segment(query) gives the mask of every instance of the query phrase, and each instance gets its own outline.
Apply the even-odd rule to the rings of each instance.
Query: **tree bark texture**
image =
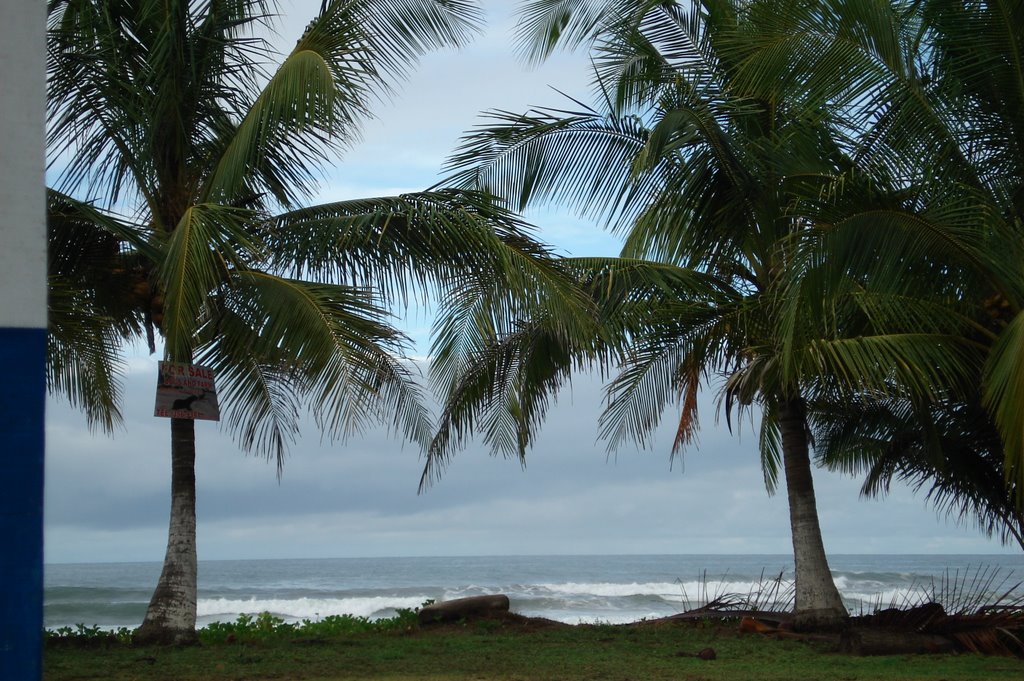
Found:
[[[843,625],[848,615],[831,575],[823,543],[816,506],[810,460],[805,406],[800,398],[781,401],[779,408],[779,421],[782,440],[783,459],[790,515],[795,567],[795,611],[793,624],[796,630],[835,628]]]
[[[194,421],[186,419],[171,419],[171,449],[172,457],[171,508],[167,547],[162,572],[141,626],[135,633],[135,641],[141,644],[178,645],[196,643],[196,632],[197,576],[196,520],[195,445]]]

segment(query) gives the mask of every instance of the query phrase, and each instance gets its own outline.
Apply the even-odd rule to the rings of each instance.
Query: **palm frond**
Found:
[[[222,405],[222,425],[233,437],[244,452],[255,452],[274,461],[280,478],[289,448],[300,435],[303,384],[283,357],[259,356],[249,353],[226,351],[227,342],[203,348],[197,356],[196,363],[212,367],[217,378],[219,401]],[[250,330],[242,320],[233,320],[230,312],[221,312],[220,326],[223,330],[239,327],[247,332]]]
[[[990,411],[1001,435],[1005,450],[1005,471],[1007,482],[1016,488],[1018,505],[1024,509],[1024,425],[1020,416],[1024,407],[1024,321],[1024,313],[1017,313],[997,339],[984,370],[983,384],[984,388],[983,402]]]
[[[966,386],[977,380],[979,360],[985,350],[979,344],[955,335],[919,333],[883,334],[868,337],[813,341],[806,349],[802,364],[808,375],[825,375],[852,392],[859,390],[888,392],[898,385],[917,394],[934,398],[943,386]]]
[[[234,197],[268,191],[283,205],[290,205],[310,192],[316,164],[325,162],[331,152],[352,141],[357,118],[365,114],[367,105],[358,49],[351,47],[361,28],[349,25],[343,28],[333,27],[335,33],[313,30],[307,32],[265,86],[236,128],[223,132],[223,149],[202,193],[202,201],[229,201]],[[313,29],[324,27],[326,23],[320,22]]]
[[[568,334],[593,327],[589,303],[552,261],[547,248],[533,239],[528,226],[497,206],[484,194],[454,190],[437,191],[336,203],[281,215],[270,238],[274,260],[282,267],[296,266],[298,272],[374,288],[389,302],[402,304],[418,291],[423,296],[441,293],[432,349],[432,375],[444,386],[486,334],[514,328],[519,309],[546,310]]]
[[[297,274],[375,286],[389,300],[403,300],[408,291],[480,270],[482,274],[496,276],[503,261],[516,253],[525,258],[543,259],[549,256],[548,248],[533,238],[531,227],[512,214],[495,205],[485,194],[452,190],[440,190],[385,197],[359,199],[309,207],[279,215],[265,238],[271,244],[269,266],[275,269],[294,268]]]
[[[547,411],[563,387],[569,384],[571,371],[584,365],[578,357],[574,357],[565,337],[551,331],[542,320],[534,320],[477,350],[460,368],[456,379],[449,386],[437,430],[429,447],[420,483],[421,491],[438,479],[458,448],[464,447],[474,432],[480,432],[493,454],[519,458],[525,466],[525,453],[532,443]]]
[[[121,423],[122,375],[124,370],[121,354],[122,345],[141,332],[144,324],[143,313],[149,289],[146,271],[150,256],[156,251],[132,226],[96,208],[50,189],[47,195],[48,299],[47,383],[49,392],[63,396],[75,407],[84,410],[89,427],[99,426],[109,432]]]
[[[370,291],[348,286],[312,283],[248,270],[232,275],[232,286],[224,290],[220,306],[225,313],[210,322],[209,352],[228,365],[236,356],[248,373],[238,373],[239,392],[245,391],[253,402],[262,401],[262,413],[233,417],[244,443],[257,441],[250,437],[262,420],[271,425],[264,427],[280,464],[285,436],[297,431],[293,424],[297,405],[308,407],[322,430],[332,438],[341,440],[373,423],[385,423],[399,430],[405,438],[425,445],[432,429],[421,388],[415,384],[415,371],[401,359],[406,339],[386,321],[390,314],[376,303]],[[276,408],[271,398],[288,391],[297,395]]]
[[[164,334],[166,355],[176,361],[190,361],[194,347],[196,331],[204,316],[204,308],[208,299],[226,282],[232,270],[244,270],[255,254],[258,259],[263,245],[252,240],[246,224],[251,217],[251,211],[212,204],[200,204],[187,209],[179,223],[166,239],[163,259],[157,272],[160,287],[166,296],[163,305],[164,316],[161,327]]]
[[[681,86],[698,96],[723,91],[727,78],[715,45],[716,14],[707,10],[706,3],[690,3],[688,7],[678,2],[650,2],[631,15],[625,14],[603,32],[593,47],[595,82],[612,93],[612,110],[619,112],[634,110],[643,115],[653,107],[661,107],[666,90]]]
[[[570,49],[592,42],[621,14],[625,14],[634,8],[649,4],[641,0],[622,2],[611,0],[529,0],[522,3],[515,35],[521,55],[530,63],[538,63],[549,57],[558,46]]]
[[[63,396],[74,408],[83,410],[90,429],[98,426],[109,433],[124,422],[120,407],[123,396],[123,379],[124,367],[119,353],[123,337],[116,320],[106,316],[90,292],[59,276],[51,275],[48,290],[48,323],[46,376],[48,392]]]
[[[605,117],[594,111],[567,111],[544,109],[521,115],[498,111],[490,113],[491,122],[480,126],[466,137],[446,164],[446,169],[455,171],[446,182],[454,186],[488,192],[500,197],[515,211],[545,201],[559,202],[587,217],[605,216],[609,223],[636,213],[646,201],[650,186],[634,180],[631,170],[634,159],[646,140],[646,130],[635,117]]]
[[[430,51],[463,46],[483,28],[482,10],[475,3],[462,0],[400,0],[396,1],[366,0],[355,2],[348,0],[328,0],[328,14],[337,6],[343,11],[351,13],[352,19],[363,27],[365,46],[377,79],[377,88],[386,90],[387,83],[382,76],[386,75],[393,79],[403,79],[420,56]]]
[[[819,404],[813,412],[817,459],[831,468],[849,473],[865,473],[862,493],[871,496],[883,495],[889,492],[893,480],[903,481],[926,498],[938,511],[962,522],[972,522],[989,536],[997,535],[1005,543],[1012,540],[1024,546],[1024,517],[1016,506],[1012,487],[1007,487],[1003,466],[1002,444],[997,429],[977,399],[958,399],[949,395],[929,404],[916,404],[908,399],[863,394],[845,399],[839,409],[836,404]]]

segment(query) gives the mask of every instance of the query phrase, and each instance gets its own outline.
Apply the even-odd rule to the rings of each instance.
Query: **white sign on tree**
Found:
[[[211,368],[192,364],[160,361],[154,416],[159,417],[218,421],[220,417],[213,372]]]

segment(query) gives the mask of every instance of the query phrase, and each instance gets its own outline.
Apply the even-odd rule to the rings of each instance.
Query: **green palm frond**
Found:
[[[457,378],[449,386],[437,430],[429,447],[420,483],[421,491],[438,479],[458,448],[464,447],[474,432],[480,433],[493,454],[518,458],[525,464],[525,454],[533,442],[546,413],[562,388],[569,384],[572,371],[586,365],[586,357],[574,355],[566,337],[553,331],[543,320],[534,320],[478,349],[457,373]]]
[[[97,248],[111,249],[114,242],[136,253],[144,259],[152,261],[159,257],[159,250],[139,227],[98,208],[91,203],[82,201],[52,189],[47,189],[47,225],[49,233],[48,244],[52,262],[63,261],[68,258],[80,261],[87,261],[90,254]]]
[[[704,318],[695,318],[693,312],[703,313],[718,305],[726,305],[737,300],[737,293],[728,280],[703,271],[682,267],[661,261],[621,257],[581,257],[560,259],[560,264],[589,294],[600,306],[602,325],[615,324],[628,329],[637,324],[650,326],[651,320],[657,320],[658,316],[644,313],[640,306],[653,305],[659,310],[665,308],[665,318],[673,320],[679,329],[697,323]],[[675,303],[679,308],[667,309]]]
[[[328,155],[349,145],[357,139],[360,122],[369,117],[371,100],[388,92],[396,79],[404,77],[418,55],[430,50],[464,44],[478,28],[478,10],[470,3],[423,0],[384,3],[377,0],[350,1],[338,0],[324,3],[324,11],[309,24],[295,46],[247,109],[246,116],[235,126],[224,120],[220,134],[223,148],[201,195],[205,201],[269,191],[281,205],[292,206],[301,198],[306,198],[316,181],[314,171],[328,159]]]
[[[145,162],[138,163],[131,157],[144,135],[139,124],[144,104],[142,94],[131,87],[145,68],[145,56],[130,27],[135,17],[133,8],[126,3],[69,1],[50,3],[48,18],[47,49],[48,90],[47,95],[47,140],[51,164],[59,161],[66,164],[56,188],[69,192],[85,187],[90,195],[97,187],[103,191],[109,204],[116,203],[128,184],[132,191],[140,191],[152,199],[152,187],[146,178]],[[119,56],[112,65],[109,58],[113,53]]]
[[[1017,298],[1020,287],[1015,275],[1021,252],[1010,237],[1014,231],[994,215],[991,205],[968,198],[950,200],[946,205],[933,203],[926,210],[918,211],[881,205],[853,210],[830,225],[827,215],[813,235],[802,243],[807,256],[823,266],[844,274],[854,273],[881,290],[920,289],[924,279],[939,280],[941,268],[956,268],[946,278],[948,283],[974,278],[973,287],[987,287]]]
[[[320,205],[289,212],[276,217],[275,224],[265,237],[271,246],[269,265],[274,268],[295,268],[298,273],[335,280],[374,285],[390,300],[401,300],[408,291],[479,269],[484,275],[497,275],[503,262],[517,257],[543,259],[549,256],[548,248],[533,238],[532,228],[482,194],[455,190],[439,190],[388,197],[366,198]]]
[[[567,258],[560,261],[562,269],[591,302],[593,328],[567,329],[558,317],[532,306],[529,320],[514,321],[510,326],[495,323],[495,303],[485,296],[464,296],[470,308],[456,318],[473,323],[449,331],[452,340],[462,339],[458,362],[435,363],[431,370],[445,391],[446,399],[438,433],[431,446],[423,480],[425,484],[438,477],[456,449],[463,446],[476,431],[495,455],[524,457],[550,404],[569,382],[572,372],[586,369],[620,373],[609,386],[609,405],[599,422],[612,448],[628,435],[642,442],[657,423],[663,400],[675,401],[677,391],[683,402],[677,446],[694,437],[696,426],[695,399],[700,372],[696,363],[688,377],[680,378],[672,361],[665,362],[660,373],[650,371],[650,364],[679,344],[679,329],[701,328],[718,314],[710,303],[678,303],[681,296],[719,302],[727,299],[727,287],[712,276],[655,262],[610,258]],[[673,383],[667,394],[650,390],[644,373]],[[635,348],[648,341],[655,359],[645,364]]]
[[[1020,153],[1024,142],[1021,123],[1024,118],[1024,32],[1020,27],[1024,21],[1024,7],[1018,0],[1000,0],[984,3],[958,3],[933,1],[924,3],[925,20],[936,29],[934,42],[936,69],[945,79],[939,86],[954,86],[944,91],[962,111],[975,114],[958,121],[958,129],[964,132],[963,140],[972,146],[968,149],[985,185],[991,188],[1000,205],[1020,215],[1021,209],[1014,196],[1024,177]]]
[[[616,218],[626,219],[643,205],[650,189],[649,185],[634,183],[631,170],[633,160],[645,141],[647,133],[641,121],[634,117],[605,117],[592,110],[568,111],[544,109],[522,115],[498,111],[489,113],[493,122],[481,126],[465,137],[445,166],[454,173],[446,182],[456,186],[494,193],[514,209],[521,210],[530,205],[547,201],[559,202],[588,217],[606,216],[610,224]]]
[[[927,500],[941,512],[962,522],[971,521],[989,536],[998,535],[1004,543],[1013,540],[1024,546],[1024,516],[1016,506],[1012,487],[1008,488],[1003,468],[1002,444],[997,430],[977,399],[954,399],[947,395],[938,401],[923,405],[904,399],[883,399],[879,396],[862,395],[845,401],[839,410],[836,404],[821,403],[815,410],[814,430],[818,458],[833,469],[866,475],[861,492],[872,497],[888,493],[894,480],[904,481],[916,492],[924,492]]]
[[[155,249],[128,224],[85,203],[51,190],[47,194],[48,292],[47,382],[49,393],[64,396],[74,407],[83,409],[90,427],[98,426],[109,432],[121,423],[122,376],[124,369],[119,350],[121,345],[141,333],[144,320],[136,308],[149,290],[145,267]]]
[[[311,189],[313,161],[325,162],[328,153],[352,142],[357,118],[366,114],[367,103],[361,63],[364,58],[352,45],[357,43],[362,28],[346,23],[315,22],[269,80],[236,128],[230,131],[221,154],[202,194],[202,200],[207,201],[269,191],[281,205],[291,205]]]
[[[449,394],[461,373],[475,361],[478,353],[487,353],[495,338],[502,339],[506,334],[519,335],[523,322],[523,309],[546,320],[543,325],[548,343],[572,347],[578,345],[587,352],[591,351],[600,328],[597,322],[598,313],[591,299],[582,291],[569,273],[550,264],[538,266],[531,261],[517,262],[518,258],[506,264],[506,271],[520,271],[520,276],[512,277],[503,276],[491,279],[484,277],[466,277],[459,283],[452,283],[440,301],[431,349],[431,379],[443,394]]]
[[[522,3],[519,21],[516,28],[516,41],[522,56],[530,62],[539,63],[552,54],[557,47],[574,48],[591,42],[616,19],[616,15],[647,4],[644,0],[635,0],[628,2],[618,2],[614,0],[528,0]]]
[[[623,248],[623,255],[652,258],[695,268],[699,260],[713,272],[724,274],[726,268],[720,263],[732,263],[746,259],[741,252],[745,243],[758,238],[757,230],[750,230],[751,223],[757,220],[757,211],[753,204],[765,188],[755,179],[757,163],[734,133],[722,125],[729,126],[705,105],[666,111],[638,162],[645,165],[663,188],[631,226]]]
[[[1020,419],[1024,408],[1024,321],[1024,313],[1018,312],[996,340],[984,371],[984,391],[983,402],[990,412],[999,430],[1005,449],[1005,472],[1007,479],[1017,490],[1017,504],[1024,509],[1024,420]]]
[[[807,110],[827,105],[844,111],[858,101],[862,104],[885,101],[881,94],[887,73],[908,81],[914,77],[913,48],[914,29],[904,12],[905,6],[885,0],[868,0],[851,5],[840,0],[760,2],[751,4],[751,20],[741,27],[743,39],[729,42],[724,48],[735,70],[735,84],[741,92],[785,92],[789,105],[800,101],[799,107]]]
[[[804,371],[809,375],[822,374],[851,391],[886,392],[898,387],[935,400],[944,385],[963,387],[977,381],[979,358],[983,353],[983,346],[969,339],[946,334],[904,333],[900,334],[882,334],[865,337],[815,341],[809,344],[800,361]]]
[[[677,339],[675,344],[668,346],[658,344],[653,347],[636,347],[626,359],[624,365],[608,387],[607,406],[600,418],[600,436],[607,441],[608,450],[615,450],[627,440],[635,441],[641,446],[647,446],[649,437],[656,428],[666,407],[677,404],[690,386],[683,381],[691,377],[680,369],[687,364],[685,340]]]
[[[163,330],[167,356],[178,361],[189,361],[194,347],[196,326],[204,316],[203,309],[209,297],[226,282],[231,271],[245,269],[254,256],[259,257],[263,245],[252,240],[247,229],[247,221],[252,218],[251,211],[212,204],[198,204],[187,209],[176,227],[167,238],[163,260],[157,273],[161,289],[165,293]]]
[[[551,261],[549,251],[532,237],[530,228],[482,194],[455,190],[441,190],[400,196],[342,202],[281,215],[269,238],[275,263],[326,278],[375,288],[389,303],[408,303],[408,296],[441,293],[432,349],[432,377],[445,387],[474,349],[483,346],[487,334],[513,328],[523,307],[544,310],[568,333],[581,334],[580,329],[593,330],[592,313],[587,300]]]
[[[779,417],[773,404],[766,404],[761,407],[766,412],[762,415],[758,444],[765,487],[770,496],[777,492],[779,484],[779,474],[783,464],[781,433],[779,427]]]
[[[598,39],[593,48],[595,59],[595,79],[600,86],[613,94],[609,97],[613,110],[621,112],[632,110],[643,112],[663,104],[667,88],[680,87],[699,96],[722,91],[728,78],[715,45],[714,34],[718,22],[702,3],[690,3],[688,7],[676,2],[647,2],[632,14],[625,13]]]
[[[281,466],[288,445],[298,433],[298,416],[306,408],[313,414],[319,427],[333,439],[342,440],[374,423],[389,423],[409,439],[425,445],[432,429],[421,388],[417,387],[415,373],[400,357],[406,341],[388,322],[389,313],[376,304],[370,291],[346,286],[313,283],[252,271],[233,272],[230,285],[217,296],[215,310],[199,338],[208,338],[198,352],[222,374],[228,415],[226,423],[244,449],[264,452]]]
[[[224,351],[226,343],[206,348],[198,354],[197,362],[212,368],[217,378],[218,400],[222,407],[222,423],[244,452],[255,452],[275,461],[280,478],[289,448],[300,434],[302,384],[283,357],[271,357]],[[221,327],[227,329],[237,325],[245,328],[243,323],[232,320],[230,313],[224,312],[221,318]]]
[[[91,292],[59,276],[50,275],[48,292],[48,323],[46,376],[48,392],[65,397],[72,407],[83,410],[90,429],[98,426],[109,433],[124,422],[119,406],[123,395],[122,381],[124,370],[119,351],[123,338],[117,320],[106,316]]]
[[[330,0],[327,4],[330,12],[336,4],[351,13],[354,20],[363,26],[367,50],[378,72],[394,78],[404,78],[416,63],[418,57],[428,52],[467,44],[483,27],[482,11],[475,3],[459,0],[364,0],[357,2],[349,0]],[[377,86],[387,88],[382,78]]]
[[[736,321],[736,293],[721,281],[704,273],[654,262],[626,259],[604,260],[580,260],[597,267],[584,285],[595,297],[602,315],[601,326],[604,342],[615,352],[605,364],[607,368],[615,367],[616,375],[607,387],[606,407],[599,420],[601,438],[607,440],[608,450],[614,450],[630,439],[644,447],[660,421],[661,415],[669,405],[680,405],[680,414],[672,450],[674,455],[696,438],[697,428],[696,397],[710,367],[727,351],[723,336]]]
[[[369,117],[371,100],[388,94],[396,82],[406,77],[420,55],[433,50],[464,45],[480,29],[481,13],[474,4],[457,0],[403,0],[394,3],[375,0],[331,0],[323,3],[322,12],[310,24],[233,133],[206,190],[205,196],[235,195],[269,189],[281,205],[292,206],[314,185],[311,163],[326,161],[328,151],[336,151],[354,142],[360,122]]]

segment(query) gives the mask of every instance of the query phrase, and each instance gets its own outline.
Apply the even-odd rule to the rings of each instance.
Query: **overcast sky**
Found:
[[[754,431],[748,426],[735,436],[715,421],[713,395],[704,396],[700,442],[670,468],[671,434],[664,432],[646,452],[623,449],[610,459],[596,436],[601,384],[582,375],[552,411],[524,470],[517,461],[492,458],[474,446],[459,454],[441,482],[419,496],[420,453],[380,430],[339,443],[322,442],[314,427],[306,427],[278,482],[273,463],[241,454],[215,423],[197,422],[197,470],[200,559],[297,557],[586,553],[791,553],[785,494],[768,497],[759,468]],[[489,9],[487,33],[466,50],[428,56],[392,103],[378,108],[379,118],[366,126],[363,142],[344,157],[320,192],[320,201],[417,191],[437,181],[443,160],[485,109],[523,110],[534,105],[567,105],[554,88],[584,100],[588,97],[586,57],[559,55],[540,69],[527,69],[514,58],[511,39],[513,1],[484,3]],[[169,420],[152,417],[157,358],[135,351],[126,376],[126,428],[112,437],[88,434],[82,415],[51,399],[47,413],[46,561],[55,562],[162,560],[169,507]],[[976,531],[941,519],[921,498],[900,487],[884,500],[861,500],[858,481],[816,470],[818,507],[829,553],[1014,553]],[[554,212],[531,214],[549,243],[573,255],[613,254],[617,244],[599,228]],[[288,18],[281,31],[283,44],[291,44],[319,5],[319,0],[294,0],[280,4]],[[422,339],[430,322],[425,315],[412,315],[407,331]]]

